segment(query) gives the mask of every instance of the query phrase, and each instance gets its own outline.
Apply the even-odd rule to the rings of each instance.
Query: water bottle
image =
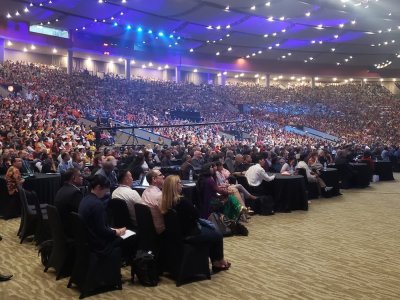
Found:
[[[189,181],[193,181],[193,171],[194,170],[190,169],[189,174]]]
[[[327,164],[328,163],[324,162],[324,171],[328,170],[327,169]]]
[[[290,171],[290,175],[293,176],[294,174],[294,168],[295,167],[291,166]]]

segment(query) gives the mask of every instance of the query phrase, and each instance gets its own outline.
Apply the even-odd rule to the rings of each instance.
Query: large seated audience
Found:
[[[0,65],[0,84],[23,86],[22,91],[10,93],[0,98],[0,175],[4,176],[10,198],[17,202],[18,187],[23,185],[25,175],[35,172],[63,174],[64,185],[55,202],[64,221],[71,211],[80,212],[85,223],[91,230],[90,238],[94,250],[102,253],[115,247],[122,247],[126,262],[133,266],[134,252],[140,242],[124,242],[119,238],[126,233],[126,228],[112,228],[106,223],[104,208],[98,204],[111,196],[126,201],[132,224],[136,226],[135,204],[143,204],[149,207],[157,234],[162,241],[165,235],[164,215],[174,208],[183,224],[182,230],[185,237],[195,235],[196,241],[210,247],[209,255],[214,271],[228,270],[231,265],[224,257],[222,235],[216,233],[205,220],[214,212],[224,212],[247,223],[257,198],[266,191],[265,183],[275,179],[269,172],[287,174],[296,167],[306,169],[310,182],[319,182],[323,192],[331,189],[318,176],[318,170],[328,163],[346,163],[361,155],[360,160],[369,158],[372,169],[372,156],[396,162],[400,155],[399,143],[400,105],[398,99],[381,85],[366,84],[363,88],[355,84],[319,86],[315,88],[300,86],[285,88],[272,86],[268,88],[253,84],[232,84],[224,86],[200,85],[141,79],[125,80],[115,76],[95,77],[84,71],[69,75],[61,68],[31,63],[7,61]],[[92,127],[83,125],[81,118],[95,119],[101,117],[133,125],[171,125],[190,124],[191,120],[173,120],[169,113],[175,109],[200,112],[205,122],[236,121],[237,123],[152,129],[156,133],[172,140],[172,145],[153,144],[121,147],[116,145],[96,147],[96,135]],[[334,142],[286,131],[285,125],[302,125],[336,136],[340,139]],[[198,199],[188,199],[187,195],[182,195],[182,181],[199,174],[197,185]],[[161,170],[178,163],[181,177],[171,175],[165,178]],[[129,188],[140,183],[144,176],[150,186],[140,195]],[[248,134],[246,138],[226,138],[224,132],[239,132]],[[251,106],[250,112],[240,114],[237,104],[247,104]],[[240,176],[247,178],[249,191],[235,180]],[[20,205],[15,205],[9,217],[16,217],[19,213]],[[89,185],[89,193],[84,196],[84,189],[77,185]],[[68,198],[75,201],[67,206]]]

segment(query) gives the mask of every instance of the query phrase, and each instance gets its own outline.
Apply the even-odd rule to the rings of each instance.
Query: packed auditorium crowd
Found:
[[[327,193],[331,190],[318,175],[318,170],[328,163],[346,163],[360,154],[365,161],[375,156],[387,161],[400,158],[399,142],[399,103],[391,93],[380,85],[366,85],[362,88],[354,84],[321,86],[313,88],[302,86],[286,88],[241,84],[218,86],[136,79],[129,81],[108,75],[101,79],[84,71],[68,75],[63,69],[38,64],[6,61],[0,67],[0,85],[6,88],[11,85],[15,89],[0,98],[0,175],[4,176],[10,198],[16,198],[27,175],[34,173],[61,173],[65,183],[54,199],[61,215],[72,210],[78,212],[92,232],[99,230],[99,226],[109,241],[125,234],[126,228],[111,229],[105,224],[91,223],[93,211],[100,219],[104,208],[95,200],[110,196],[126,200],[133,225],[137,223],[133,203],[145,204],[150,207],[155,229],[158,235],[165,231],[164,216],[171,208],[175,208],[184,225],[184,235],[195,235],[210,246],[210,257],[214,272],[230,269],[230,262],[224,259],[222,237],[213,230],[205,220],[214,212],[221,211],[232,220],[240,219],[245,222],[254,211],[263,214],[273,213],[259,195],[268,195],[268,187],[263,183],[275,180],[268,172],[290,175],[297,163],[297,168],[304,169],[309,182],[317,183],[321,194]],[[169,113],[176,109],[183,111],[198,111],[205,122],[237,121],[236,123],[168,128],[156,128],[152,131],[173,141],[171,146],[156,143],[140,146],[121,147],[112,145],[99,147],[94,129],[82,122],[82,117],[94,120],[103,118],[135,125],[170,125],[189,124],[191,120],[173,120]],[[332,142],[284,130],[285,125],[304,125],[338,137],[338,141]],[[191,203],[181,200],[182,180],[192,180],[194,171],[197,177],[197,199],[191,199],[197,209]],[[96,251],[102,252],[111,247],[121,246],[122,250],[133,255],[136,241],[108,244],[94,236]],[[141,196],[130,188],[140,183],[144,177],[150,185]],[[165,178],[159,169],[179,165],[179,176],[171,175]],[[246,137],[226,138],[225,132],[247,133]],[[251,108],[249,112],[239,112],[237,104],[248,104]],[[87,185],[90,193],[84,197],[76,187]],[[236,181],[238,176],[246,177],[248,185],[244,186]],[[100,138],[107,139],[110,133],[103,132]],[[18,216],[18,206],[9,217]],[[128,263],[132,264],[133,257],[126,257]]]

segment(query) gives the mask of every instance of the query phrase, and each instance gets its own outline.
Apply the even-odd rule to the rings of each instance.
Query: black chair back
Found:
[[[53,244],[52,251],[48,262],[46,266],[44,271],[47,272],[48,268],[53,267],[56,271],[56,280],[60,279],[63,276],[69,276],[71,272],[72,268],[72,264],[73,254],[71,247],[71,241],[69,245],[65,234],[63,229],[63,225],[57,209],[55,206],[49,205],[48,204],[47,209],[49,223]]]
[[[75,212],[71,212],[70,222],[73,236],[74,236],[75,260],[70,279],[67,286],[69,288],[75,283],[81,291],[80,299],[92,294],[101,287],[108,287],[122,289],[120,269],[121,261],[121,250],[118,248],[113,249],[110,255],[105,256],[101,256],[91,251],[90,250],[88,238],[88,229],[79,215]],[[102,292],[107,290],[101,289]]]
[[[135,206],[136,219],[138,227],[139,239],[139,249],[149,251],[153,251],[154,253],[158,253],[158,237],[154,225],[150,209],[149,207],[143,204],[136,203]]]
[[[27,196],[25,191],[22,187],[18,187],[18,193],[21,205],[21,212],[22,210],[21,219],[21,223],[19,235],[20,237],[20,243],[22,244],[26,237],[34,235],[36,233],[39,220],[39,217],[36,211],[35,206],[28,205],[28,201]]]
[[[179,286],[193,279],[210,279],[209,260],[209,245],[205,243],[190,243],[190,237],[185,239],[183,237],[178,215],[176,211],[171,209],[164,215],[165,227],[165,249],[166,253],[165,268],[176,280],[176,286]]]
[[[111,223],[114,228],[120,228],[125,227],[129,229],[133,230],[137,227],[132,223],[130,216],[128,207],[125,201],[126,200],[118,199],[120,198],[115,198],[108,201],[108,209],[111,215]]]

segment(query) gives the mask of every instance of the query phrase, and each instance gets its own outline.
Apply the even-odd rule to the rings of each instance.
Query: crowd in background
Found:
[[[170,111],[177,109],[184,111],[198,111],[205,122],[244,120],[237,123],[208,126],[168,128],[154,128],[154,132],[171,139],[175,145],[214,149],[255,145],[259,148],[277,149],[302,148],[335,147],[351,143],[360,146],[381,149],[386,146],[397,149],[399,138],[399,101],[382,85],[359,85],[355,84],[329,85],[314,88],[303,86],[298,86],[285,89],[273,86],[268,88],[259,85],[243,84],[219,86],[137,79],[129,81],[112,76],[98,77],[83,71],[69,75],[61,68],[30,63],[5,61],[0,67],[0,84],[22,86],[22,90],[3,97],[0,103],[0,130],[3,165],[9,152],[25,150],[32,159],[55,155],[59,156],[63,152],[79,152],[82,160],[88,151],[93,158],[95,150],[95,133],[79,121],[81,117],[95,118],[102,116],[133,125],[165,125],[190,123],[190,120],[174,120],[170,118]],[[284,125],[304,125],[339,137],[339,142],[334,144],[284,130]],[[247,133],[246,137],[233,140],[226,138],[222,132]],[[239,112],[237,104],[249,103],[250,113]]]

